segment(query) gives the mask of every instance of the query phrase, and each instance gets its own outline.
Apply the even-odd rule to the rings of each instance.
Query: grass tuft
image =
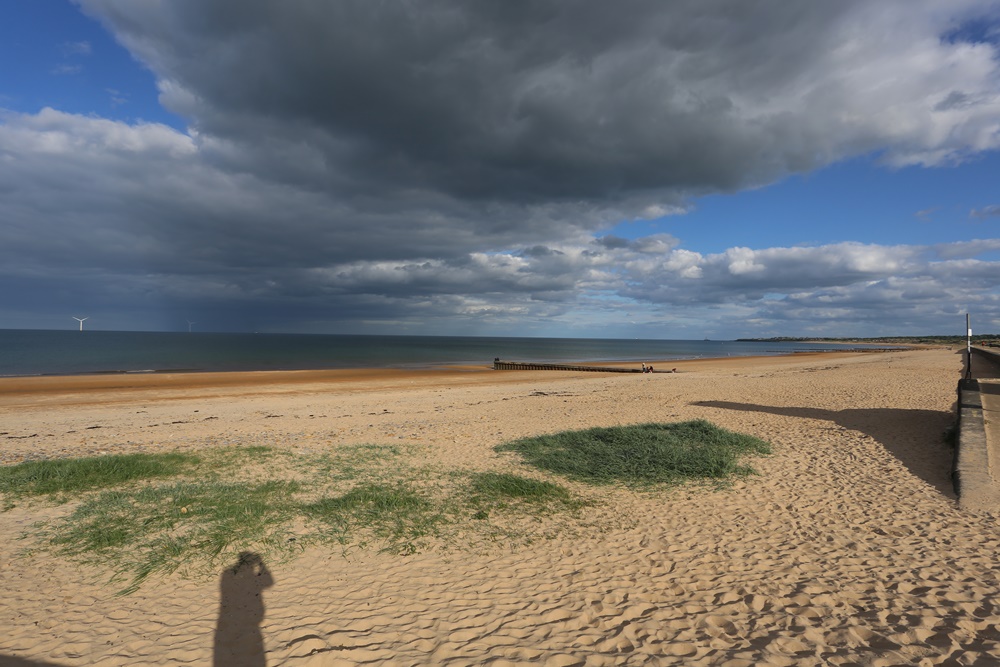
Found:
[[[302,505],[302,509],[307,515],[328,525],[343,539],[355,529],[363,529],[386,541],[385,550],[400,553],[413,553],[416,549],[415,541],[436,533],[438,525],[446,521],[446,516],[436,509],[435,504],[415,492],[403,483],[390,484],[368,483],[354,488],[340,496],[323,498],[315,502]]]
[[[90,561],[114,565],[119,577],[128,577],[131,581],[125,592],[133,590],[153,572],[170,572],[193,562],[214,565],[220,559],[245,550],[267,553],[297,510],[291,496],[300,489],[295,482],[270,481],[259,484],[233,483],[180,483],[162,486],[149,486],[129,491],[109,490],[85,499],[67,520],[50,528],[49,542],[61,553]]]
[[[10,467],[0,467],[0,493],[15,495],[48,495],[60,493],[73,493],[114,487],[134,481],[177,476],[199,462],[198,456],[179,453],[149,454],[140,453],[68,459],[59,459],[24,462]]]
[[[25,496],[48,496],[44,502],[74,500],[66,515],[35,527],[30,536],[41,548],[115,570],[114,581],[126,581],[125,594],[136,590],[147,577],[157,573],[217,570],[219,563],[247,550],[278,560],[312,543],[365,546],[374,537],[386,552],[410,554],[438,540],[461,539],[516,542],[554,534],[582,518],[579,509],[593,505],[558,484],[508,473],[470,473],[414,467],[415,449],[393,445],[340,446],[303,454],[264,447],[209,448],[198,453],[135,454],[32,462],[0,468],[0,501]],[[753,471],[739,463],[740,456],[770,452],[766,442],[725,430],[703,421],[674,424],[648,424],[617,428],[599,428],[519,440],[496,448],[517,452],[540,469],[592,484],[622,483],[640,485],[696,479],[718,479]]]
[[[723,429],[703,420],[669,424],[646,424],[565,432],[522,439],[496,447],[497,451],[511,451],[519,453],[532,466],[586,483],[600,485],[623,483],[628,485],[673,484],[689,480],[722,480],[730,476],[754,474],[753,469],[738,462],[742,455],[771,453],[769,444],[757,438]]]
[[[566,489],[556,484],[506,473],[481,473],[472,477],[470,484],[470,489],[476,496],[493,499],[507,498],[538,502],[544,502],[552,500],[563,501],[569,501],[570,495]]]
[[[327,498],[305,506],[308,511],[315,512],[319,516],[349,515],[358,516],[373,522],[380,521],[399,512],[421,509],[427,506],[428,502],[403,485],[391,487],[379,484],[367,484],[356,488],[339,497]]]

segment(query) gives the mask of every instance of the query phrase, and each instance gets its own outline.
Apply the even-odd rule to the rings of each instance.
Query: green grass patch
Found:
[[[198,456],[179,453],[149,454],[140,453],[69,459],[59,459],[24,462],[10,467],[0,467],[0,493],[18,496],[31,495],[48,495],[62,493],[76,493],[119,486],[130,482],[175,476],[186,471],[199,462]]]
[[[475,496],[486,499],[495,500],[514,499],[532,502],[539,502],[558,501],[567,502],[571,499],[569,492],[563,487],[550,482],[537,480],[507,473],[480,473],[472,477],[470,484],[470,489]]]
[[[512,518],[516,516],[529,517],[536,519],[551,515],[557,511],[575,511],[589,503],[574,498],[566,488],[554,483],[506,473],[495,473],[489,472],[474,474],[468,481],[466,487],[468,511],[474,520],[483,521],[498,514]]]
[[[413,553],[416,549],[416,541],[436,533],[439,526],[448,520],[436,504],[414,491],[405,484],[398,482],[394,484],[367,483],[354,488],[341,496],[327,497],[301,506],[307,515],[328,525],[343,542],[350,533],[360,529],[369,532],[386,542],[385,550],[400,553]]]
[[[407,554],[435,544],[464,548],[503,541],[515,544],[581,526],[578,509],[592,504],[556,483],[513,474],[489,472],[475,474],[415,466],[420,448],[391,444],[333,447],[301,452],[259,446],[212,448],[194,453],[133,454],[31,462],[0,468],[0,495],[5,500],[42,495],[43,502],[75,500],[65,516],[34,528],[30,536],[35,547],[111,569],[128,594],[155,573],[216,571],[243,551],[254,552],[277,562],[309,544],[335,544],[362,547],[375,540],[384,551]],[[770,452],[765,442],[700,421],[585,430],[519,440],[496,449],[517,452],[540,469],[588,483],[642,485],[696,479],[720,480],[753,471],[738,461],[744,455]]]
[[[241,551],[248,550],[271,554],[282,546],[288,524],[298,510],[293,495],[300,489],[297,483],[269,481],[259,484],[235,483],[182,483],[102,492],[83,501],[67,520],[49,528],[48,541],[59,553],[80,557],[84,560],[113,566],[119,578],[127,578],[129,583],[124,592],[132,591],[153,572],[169,572],[192,563],[212,565]]]
[[[763,440],[723,429],[703,420],[668,424],[646,424],[565,432],[522,439],[496,447],[497,451],[516,451],[532,466],[582,482],[603,485],[617,483],[632,485],[673,484],[689,480],[723,480],[732,476],[754,474],[753,469],[738,462],[745,455],[770,453],[770,446]]]

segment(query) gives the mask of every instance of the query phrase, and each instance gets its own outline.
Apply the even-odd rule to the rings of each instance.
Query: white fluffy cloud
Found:
[[[972,0],[800,3],[723,0],[499,3],[440,0],[425,2],[218,0],[76,0],[155,74],[163,104],[189,121],[185,131],[53,111],[0,116],[0,285],[11,322],[34,322],[83,301],[118,317],[117,327],[165,326],[180,313],[213,313],[219,328],[357,328],[365,322],[408,322],[422,329],[485,313],[511,333],[552,332],[640,310],[653,322],[674,306],[715,310],[714,319],[756,324],[836,301],[834,312],[907,300],[914,327],[927,326],[962,291],[996,316],[995,247],[884,247],[858,243],[804,248],[735,248],[704,255],[668,234],[628,240],[603,235],[616,222],[684,215],[697,196],[758,186],[855,156],[878,152],[889,165],[944,165],[1000,146],[1000,67],[994,43],[961,39],[963,24],[997,10],[997,3]],[[990,206],[972,213],[989,218]]]

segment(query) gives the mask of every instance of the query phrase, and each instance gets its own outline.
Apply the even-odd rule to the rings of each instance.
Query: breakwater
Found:
[[[498,370],[569,371],[627,373],[643,373],[643,369],[637,368],[605,367],[593,366],[539,363],[513,362],[495,359],[493,363],[493,369]],[[671,371],[655,371],[645,371],[648,372],[673,372]]]

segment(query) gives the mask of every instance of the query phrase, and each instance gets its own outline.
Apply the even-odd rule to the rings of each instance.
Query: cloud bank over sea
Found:
[[[172,328],[191,318],[220,330],[697,337],[708,331],[730,336],[942,332],[968,310],[1000,330],[1000,245],[995,200],[965,211],[979,238],[946,243],[788,242],[706,251],[690,244],[684,221],[702,197],[752,190],[866,155],[886,169],[949,169],[1000,149],[1000,55],[991,22],[1000,16],[996,2],[764,3],[630,0],[623,2],[328,2],[79,0],[81,10],[98,21],[155,77],[162,106],[185,121],[185,128],[70,113],[53,108],[0,114],[0,314],[9,326],[59,326],[80,307],[110,328]],[[623,234],[616,225],[658,220],[658,231]]]

